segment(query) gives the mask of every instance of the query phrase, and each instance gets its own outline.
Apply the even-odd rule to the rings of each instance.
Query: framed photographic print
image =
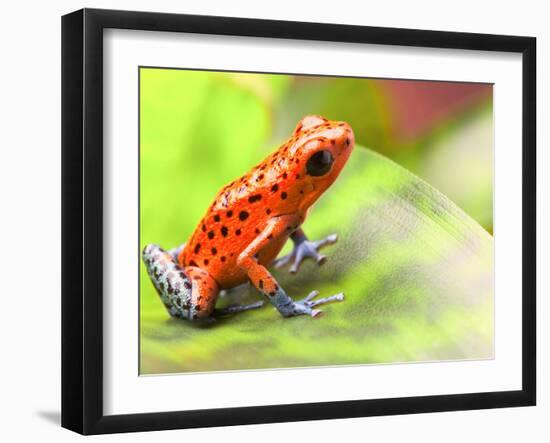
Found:
[[[63,199],[62,426],[84,434],[91,434],[535,405],[536,394],[535,298],[536,219],[535,80],[535,38],[217,17],[84,9],[62,17],[62,143]]]

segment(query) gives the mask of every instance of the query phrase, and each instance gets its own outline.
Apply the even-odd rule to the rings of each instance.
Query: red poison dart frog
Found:
[[[319,116],[306,116],[298,124],[289,140],[246,174],[230,183],[221,189],[188,241],[180,247],[167,251],[154,244],[146,245],[142,257],[152,282],[171,316],[190,320],[213,319],[219,315],[247,310],[262,306],[263,302],[217,310],[215,306],[220,290],[232,288],[248,281],[285,317],[304,315],[317,316],[322,312],[314,308],[327,302],[344,300],[342,293],[315,300],[318,292],[314,291],[302,300],[293,300],[268,271],[268,266],[281,267],[291,263],[290,272],[296,272],[301,262],[308,257],[321,264],[327,259],[318,252],[322,247],[336,242],[337,236],[333,234],[319,241],[309,241],[301,227],[312,205],[330,186],[337,178],[354,148],[354,133],[346,122],[331,121]],[[294,249],[289,255],[276,259],[288,238],[294,242]]]

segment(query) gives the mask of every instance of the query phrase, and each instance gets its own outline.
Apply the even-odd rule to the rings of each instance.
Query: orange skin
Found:
[[[225,186],[218,194],[178,258],[181,267],[198,267],[206,271],[215,281],[220,289],[232,288],[250,279],[253,284],[269,271],[264,269],[271,264],[285,244],[290,234],[304,222],[310,207],[336,179],[348,159],[354,145],[353,131],[347,123],[330,121],[318,116],[309,116],[300,121],[289,140],[246,174]],[[322,177],[314,177],[306,173],[306,162],[313,152],[321,149],[329,150],[335,159],[332,170]],[[248,269],[239,263],[239,257],[253,241],[259,242],[257,262],[264,270]],[[271,221],[282,216],[285,220],[284,233],[280,235],[262,234]],[[273,283],[274,279],[266,276],[266,280]]]
[[[307,314],[314,316],[321,312],[312,308],[320,304],[343,299],[343,293],[313,302],[314,293],[297,303],[287,295],[267,269],[274,261],[290,236],[295,243],[294,266],[306,257],[313,257],[320,265],[325,259],[316,250],[335,241],[336,237],[318,242],[309,242],[300,227],[306,219],[309,209],[336,179],[349,158],[354,146],[354,136],[351,127],[345,122],[330,121],[320,116],[306,116],[299,122],[289,140],[246,174],[223,187],[187,242],[180,251],[166,252],[156,245],[149,245],[144,249],[143,258],[153,283],[171,315],[182,318],[193,319],[209,318],[213,314],[218,294],[221,289],[228,289],[249,281],[286,317]],[[233,311],[252,309],[256,304]]]

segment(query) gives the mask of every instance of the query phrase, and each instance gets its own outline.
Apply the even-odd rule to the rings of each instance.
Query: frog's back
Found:
[[[217,280],[221,287],[231,287],[246,281],[246,275],[236,264],[237,257],[258,235],[265,227],[270,218],[279,214],[292,211],[292,200],[285,202],[288,198],[283,183],[288,177],[288,160],[284,154],[284,145],[241,177],[233,181],[221,189],[180,255],[180,262],[185,266],[197,266],[207,270]],[[268,263],[276,257],[286,240],[284,239],[262,252],[261,262]]]

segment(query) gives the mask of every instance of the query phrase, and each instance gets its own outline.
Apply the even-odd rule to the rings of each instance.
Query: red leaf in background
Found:
[[[427,81],[393,80],[384,80],[379,82],[380,87],[386,92],[391,113],[394,117],[394,123],[397,137],[401,139],[409,139],[421,135],[446,119],[458,115],[469,107],[485,100],[492,95],[492,84],[437,82]]]

